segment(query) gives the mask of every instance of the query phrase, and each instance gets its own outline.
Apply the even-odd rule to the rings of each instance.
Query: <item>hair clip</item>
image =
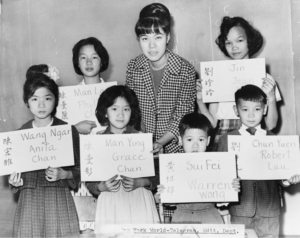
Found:
[[[57,81],[60,77],[59,76],[59,72],[57,68],[56,67],[52,67],[49,63],[47,66],[48,66],[48,72],[43,73],[48,76],[50,78],[56,82],[56,79]]]

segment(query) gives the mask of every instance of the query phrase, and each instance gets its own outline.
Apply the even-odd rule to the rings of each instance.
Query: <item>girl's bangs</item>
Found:
[[[161,26],[160,22],[158,19],[152,18],[146,18],[142,20],[141,20],[137,26],[136,31],[137,36],[143,35],[146,34],[158,34],[163,33],[163,26]]]

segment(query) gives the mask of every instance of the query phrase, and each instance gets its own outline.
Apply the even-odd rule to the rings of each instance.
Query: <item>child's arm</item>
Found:
[[[208,109],[206,105],[203,101],[202,92],[202,88],[201,79],[197,79],[196,84],[197,94],[197,98],[198,112],[206,116],[209,120],[214,128],[215,128],[217,124],[217,120],[211,113]]]
[[[85,121],[82,121],[76,124],[75,126],[79,134],[91,134],[89,133],[93,130],[92,129],[97,127],[96,123],[93,121],[83,120]]]
[[[58,168],[48,167],[45,172],[46,175],[46,179],[50,182],[52,182],[64,179],[73,179],[73,175],[72,171],[61,169],[63,168]]]
[[[214,128],[217,126],[218,122],[217,114],[219,106],[219,103],[217,102],[213,103],[210,103],[209,106],[209,111],[212,116],[214,121],[213,122],[212,124]]]
[[[116,192],[119,190],[121,182],[120,181],[115,179],[119,176],[117,175],[116,175],[109,179],[110,180],[98,182],[86,183],[86,186],[91,193],[98,196],[101,192]]]
[[[276,84],[275,80],[270,76],[263,79],[264,81],[262,86],[262,90],[266,93],[268,100],[268,111],[266,116],[264,120],[265,120],[265,123],[268,130],[271,130],[275,128],[277,124],[278,118],[278,114],[276,100],[275,94]]]

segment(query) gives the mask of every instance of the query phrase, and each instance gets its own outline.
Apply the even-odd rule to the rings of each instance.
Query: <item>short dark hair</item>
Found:
[[[44,64],[40,64],[38,65],[34,65],[29,67],[26,73],[26,79],[30,78],[35,77],[41,74],[48,73],[49,71],[48,65]]]
[[[24,84],[23,89],[23,98],[24,102],[27,106],[28,108],[28,100],[34,95],[35,91],[39,89],[40,88],[46,88],[53,93],[55,100],[55,106],[52,112],[51,113],[52,116],[55,116],[56,112],[56,109],[58,105],[59,97],[59,90],[57,85],[54,80],[50,79],[47,75],[41,74],[37,74],[27,78]]]
[[[73,58],[72,59],[75,72],[79,75],[83,75],[79,66],[79,55],[80,49],[84,46],[89,45],[93,45],[95,50],[99,56],[101,60],[101,64],[100,71],[101,72],[105,71],[108,67],[109,63],[109,57],[108,53],[106,49],[103,45],[97,38],[93,37],[88,37],[90,38],[83,39],[76,43],[73,48],[72,50],[73,54]]]
[[[144,34],[149,34],[154,33],[159,34],[160,32],[160,28],[168,35],[171,31],[171,16],[169,11],[167,7],[160,3],[153,3],[151,4],[146,6],[142,9],[140,13],[138,22],[136,23],[135,30],[137,37]]]
[[[257,86],[248,84],[248,85],[243,86],[235,92],[235,101],[236,105],[238,105],[238,101],[241,100],[241,99],[245,101],[260,102],[264,104],[268,103],[267,102],[267,97],[263,90]]]
[[[199,113],[193,112],[195,113],[186,114],[181,120],[179,124],[179,130],[180,136],[183,136],[186,130],[191,129],[198,129],[202,130],[206,132],[209,137],[213,128],[211,123],[208,118],[204,115]]]
[[[109,124],[107,117],[105,117],[108,108],[113,105],[118,97],[121,97],[125,99],[128,103],[131,109],[131,117],[129,122],[128,125],[132,126],[138,130],[140,130],[141,116],[141,114],[139,106],[137,97],[134,91],[129,88],[129,87],[121,85],[116,85],[108,88],[104,91],[103,91],[98,100],[98,102],[95,113],[98,121],[102,126],[105,126]]]
[[[216,43],[219,47],[222,52],[228,57],[229,57],[229,55],[226,49],[226,45],[225,43],[227,39],[228,34],[231,28],[235,27],[239,27],[243,28],[245,32],[247,37],[247,41],[249,52],[249,57],[250,57],[258,52],[261,48],[263,44],[263,38],[260,32],[250,25],[248,21],[241,17],[232,17],[225,16],[222,21],[220,28],[220,34],[216,40]]]

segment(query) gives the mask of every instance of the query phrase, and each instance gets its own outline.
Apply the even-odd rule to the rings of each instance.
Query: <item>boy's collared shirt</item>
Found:
[[[260,124],[254,128],[256,129],[255,136],[266,136],[267,132],[266,130],[262,129]],[[239,131],[242,136],[251,136],[251,134],[247,131],[248,127],[243,124],[242,123],[241,129],[240,127]]]

